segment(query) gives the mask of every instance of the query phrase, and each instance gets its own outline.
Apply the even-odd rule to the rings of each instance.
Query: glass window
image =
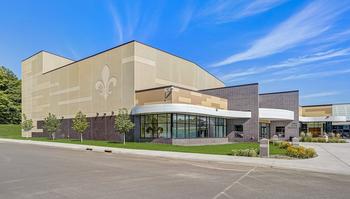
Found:
[[[196,118],[198,117],[191,115],[189,115],[188,118],[188,137],[191,138],[196,138],[197,136],[197,120]]]
[[[186,132],[186,116],[181,114],[177,114],[176,125],[176,135],[175,133],[176,137],[174,138],[185,138]]]
[[[197,133],[197,137],[204,138],[204,137],[208,137],[207,121],[207,117],[200,116],[199,118],[198,116],[198,124],[197,122],[198,128]]]
[[[226,128],[226,119],[222,118],[218,118],[212,117],[191,115],[179,114],[150,114],[148,115],[142,115],[140,121],[141,122],[140,126],[141,128],[140,137],[145,139],[166,138],[177,138],[181,139],[188,138],[197,138],[220,137],[227,137]]]
[[[234,125],[234,131],[241,132],[243,132],[243,125]]]
[[[170,119],[170,115],[168,114],[150,114],[148,115],[142,115],[140,120],[141,124],[141,132],[140,137],[143,138],[149,139],[160,138],[170,138],[170,123],[168,122]]]
[[[283,126],[277,126],[276,129],[276,136],[277,134],[279,138],[280,137],[284,138],[285,136],[285,127]]]

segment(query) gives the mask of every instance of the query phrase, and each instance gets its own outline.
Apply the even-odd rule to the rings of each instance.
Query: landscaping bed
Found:
[[[282,158],[289,159],[294,158],[303,159],[316,157],[317,155],[316,151],[312,148],[308,148],[301,146],[294,146],[290,143],[285,141],[277,141],[269,145],[270,149],[270,157],[275,158]],[[258,157],[259,155],[259,149],[257,148],[250,148],[248,149],[233,149],[232,151],[232,155],[237,156]],[[271,153],[271,146],[275,152],[276,153]]]
[[[306,133],[301,133],[300,136],[300,142],[309,142],[326,143],[347,143],[346,140],[342,139],[339,134],[330,133],[327,137],[312,137],[312,134],[310,133],[304,134]]]

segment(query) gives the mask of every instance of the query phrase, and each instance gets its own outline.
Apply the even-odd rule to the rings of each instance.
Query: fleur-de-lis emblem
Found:
[[[115,77],[110,77],[110,70],[108,66],[106,65],[105,65],[102,70],[101,75],[102,79],[96,82],[95,87],[97,91],[98,89],[100,96],[101,94],[104,98],[106,100],[108,96],[109,95],[113,92],[112,91],[110,87],[112,84],[112,86],[116,86],[117,80]]]

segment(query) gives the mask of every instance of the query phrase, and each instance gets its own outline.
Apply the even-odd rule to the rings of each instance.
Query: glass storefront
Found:
[[[155,114],[141,115],[141,132],[140,137],[143,139],[166,138],[176,138],[180,139],[189,138],[219,138],[227,136],[226,129],[226,119],[206,116],[202,116],[181,114],[172,114]]]
[[[301,132],[310,133],[315,137],[322,135],[324,133],[328,133],[332,132],[332,123],[330,122],[307,122],[305,123],[301,123]]]

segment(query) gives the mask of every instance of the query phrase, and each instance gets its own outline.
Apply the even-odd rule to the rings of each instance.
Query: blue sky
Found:
[[[20,77],[20,61],[40,50],[47,50],[76,60],[131,40],[137,40],[194,61],[221,79],[228,85],[233,85],[260,82],[260,92],[271,92],[285,90],[300,90],[301,104],[337,103],[350,102],[350,1],[261,0],[209,1],[174,0],[164,1],[138,1],[134,0],[122,1],[85,0],[65,1],[46,1],[42,0],[22,1],[0,1],[0,64],[10,68]]]

